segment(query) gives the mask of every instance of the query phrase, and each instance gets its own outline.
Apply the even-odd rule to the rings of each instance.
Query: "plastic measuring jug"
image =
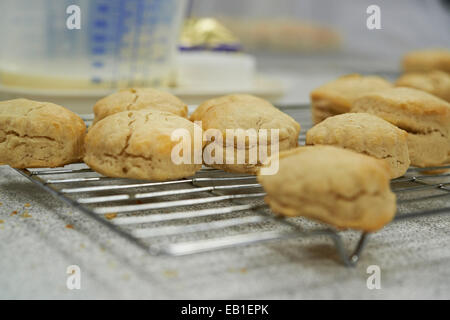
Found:
[[[2,86],[61,89],[76,88],[113,88],[131,86],[165,86],[170,81],[180,25],[184,12],[185,0],[5,0],[0,2],[0,82]],[[68,27],[68,19],[72,20],[79,18],[79,29]],[[79,8],[79,16],[72,10],[74,5]]]

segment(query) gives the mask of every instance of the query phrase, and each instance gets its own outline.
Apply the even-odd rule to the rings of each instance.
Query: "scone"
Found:
[[[420,90],[425,91],[449,102],[450,102],[450,73],[445,72],[436,70],[436,71],[425,72],[421,73],[408,73],[403,75],[396,81],[395,85],[402,87],[408,87],[415,88]]]
[[[187,117],[187,105],[175,96],[168,92],[163,91],[150,88],[131,88],[129,89],[125,89],[100,99],[94,106],[94,113],[95,117],[93,123],[94,124],[104,118],[113,114],[124,111],[147,109],[154,109],[169,112],[182,117]]]
[[[390,189],[390,179],[388,167],[383,161],[348,150],[331,146],[306,146],[279,153],[279,170],[277,174],[273,175],[258,176],[258,180],[267,193],[265,200],[275,213],[291,217],[304,216],[330,224],[340,229],[347,228],[358,229],[366,231],[376,231],[392,220],[396,211],[396,196]]]
[[[359,112],[370,113],[378,116],[408,132],[408,146],[411,164],[418,167],[437,166],[446,163],[450,161],[450,105],[449,103],[426,92],[410,88],[399,87],[376,92],[370,93],[363,96],[356,100],[352,108],[352,112]]]
[[[24,99],[16,99],[0,102],[0,163],[4,163],[16,168],[47,167],[55,167],[78,161],[83,157],[83,143],[86,132],[86,125],[80,117],[64,107],[48,102],[40,102]]]
[[[350,74],[337,79],[321,86],[312,91],[310,95],[311,100],[312,116],[314,124],[316,124],[331,116],[344,113],[349,112],[353,101],[362,94],[378,90],[392,87],[391,83],[378,76],[362,76],[358,74]]]
[[[271,144],[275,142],[271,140],[273,129],[279,129],[278,144],[279,150],[286,150],[297,146],[298,137],[300,130],[300,125],[292,118],[275,107],[265,100],[254,96],[245,94],[237,94],[224,96],[206,101],[199,106],[191,116],[191,121],[201,121],[202,127],[207,136],[209,131],[214,130],[222,137],[222,143],[217,147],[222,147],[223,163],[206,163],[204,164],[230,172],[256,174],[259,168],[271,153]],[[234,137],[227,135],[227,130],[236,130],[234,129],[253,130],[258,135],[254,141],[242,132],[235,132]],[[212,143],[216,144],[217,140],[207,141],[204,151],[204,157],[209,153],[205,151],[210,148]],[[259,136],[261,129],[266,129],[267,138],[264,142]],[[246,145],[239,149],[237,142],[242,138]],[[239,152],[246,155],[242,162],[237,157]],[[259,153],[263,148],[267,148],[267,155]],[[227,143],[227,138],[233,143]],[[252,154],[257,156],[252,158]]]
[[[424,50],[413,51],[406,54],[403,58],[402,62],[403,70],[406,72],[424,72],[434,70],[439,70],[447,72],[450,72],[450,49],[428,49]]]
[[[407,142],[407,132],[376,116],[365,113],[347,113],[328,118],[316,125],[307,132],[306,139],[306,145],[332,145],[348,149],[371,156],[386,162],[390,169],[391,178],[396,178],[404,175],[410,164]]]
[[[194,124],[188,120],[170,113],[157,110],[146,109],[146,110],[125,111],[114,114],[101,120],[89,130],[85,140],[85,163],[94,170],[106,176],[153,180],[162,181],[182,178],[192,175],[201,168],[201,164],[196,164],[194,160]],[[179,143],[178,139],[172,140],[172,133],[178,129],[186,129],[192,139],[189,145],[191,149],[191,155],[189,163],[175,163],[172,158],[172,151]],[[197,127],[201,138],[201,128]]]

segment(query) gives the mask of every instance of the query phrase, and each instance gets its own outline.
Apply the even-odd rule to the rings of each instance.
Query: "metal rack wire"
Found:
[[[368,234],[360,233],[355,249],[348,251],[339,232],[333,229],[321,226],[306,230],[297,218],[283,218],[273,215],[263,201],[264,191],[253,176],[231,174],[218,170],[205,167],[193,177],[174,181],[154,182],[103,177],[82,164],[72,164],[63,168],[43,169],[23,169],[17,171],[50,193],[105,225],[153,255],[165,255],[176,256],[282,239],[305,237],[328,237],[333,241],[339,257],[346,266],[354,266],[358,261],[361,253],[368,239]],[[395,220],[409,219],[437,214],[450,213],[450,170],[450,166],[423,169],[411,168],[405,176],[392,181],[392,187],[398,198],[398,211]],[[299,143],[304,144],[305,134],[311,125],[308,105],[281,108],[302,124],[302,132],[299,138]]]

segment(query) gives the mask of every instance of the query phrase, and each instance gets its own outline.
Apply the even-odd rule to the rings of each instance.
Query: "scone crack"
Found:
[[[46,104],[41,104],[35,107],[29,109],[31,110],[28,110],[24,116],[27,117],[31,112],[36,111],[46,106],[44,105]]]
[[[57,142],[59,141],[47,136],[37,136],[21,135],[18,133],[12,130],[5,131],[1,129],[0,130],[4,132],[5,138],[1,141],[0,142],[4,142],[6,139],[6,136],[11,135],[13,135],[20,138],[31,139],[46,139],[50,141]]]
[[[409,133],[407,134],[418,135],[430,135],[434,133],[438,133],[441,137],[446,138],[448,137],[440,130],[435,128],[430,128],[419,130],[421,129],[414,129],[411,127],[410,127],[403,125],[397,125],[400,129],[404,130]]]
[[[129,132],[126,138],[126,140],[124,146],[121,151],[118,155],[119,156],[125,155],[123,154],[129,155],[126,151],[126,150],[129,146],[129,143],[131,138],[133,134],[132,126],[136,119],[131,120],[131,118],[128,123],[128,128]]]
[[[130,90],[130,91],[133,95],[133,100],[126,106],[126,110],[129,111],[130,111],[130,109],[137,101],[139,97],[139,96],[136,92],[136,90],[132,90],[134,89]]]
[[[108,153],[104,153],[102,156],[108,157],[117,160],[120,158],[125,157],[131,158],[142,159],[147,161],[151,161],[154,159],[151,157],[146,157],[142,155],[138,155],[130,154],[125,151],[123,153],[116,155]]]

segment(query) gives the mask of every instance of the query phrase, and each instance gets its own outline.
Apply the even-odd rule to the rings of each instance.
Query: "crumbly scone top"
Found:
[[[193,140],[194,128],[195,124],[188,120],[168,112],[149,109],[143,110],[123,111],[102,119],[94,126],[90,129],[86,139],[86,147],[92,154],[117,156],[122,155],[149,157],[156,153],[163,154],[170,154],[173,148],[179,141],[171,141],[171,136],[174,131],[178,129],[187,129]]]
[[[375,195],[383,193],[389,190],[390,175],[388,166],[383,161],[345,149],[331,146],[305,146],[279,153],[279,171],[274,175],[259,175],[258,179],[268,191],[290,195],[297,197],[299,192],[304,192],[305,196],[332,193],[342,198],[351,199],[355,198],[362,194],[370,194]]]
[[[407,53],[403,58],[402,63],[404,71],[421,71],[438,70],[442,70],[450,72],[450,49],[427,49],[425,50],[420,50],[414,51]]]
[[[97,122],[105,117],[118,112],[124,111],[137,110],[145,108],[153,108],[159,110],[173,113],[183,117],[187,117],[187,105],[177,97],[168,92],[151,88],[130,88],[128,89],[124,89],[103,98],[98,101],[94,106],[95,122]]]
[[[230,95],[208,100],[201,104],[190,117],[191,121],[202,121],[202,126],[204,130],[212,128],[220,130],[225,137],[226,135],[226,129],[253,129],[257,130],[262,129],[280,129],[279,136],[280,140],[288,138],[296,139],[300,130],[300,126],[293,118],[279,110],[266,100],[251,95],[243,94],[237,94],[235,95]],[[267,140],[270,141],[270,135]]]
[[[17,134],[21,136],[42,136],[51,138],[57,140],[63,140],[67,137],[71,138],[70,136],[82,134],[86,129],[85,124],[81,118],[73,112],[61,106],[47,102],[40,102],[21,98],[10,100],[0,102],[0,121],[2,124],[2,130],[12,130]]]
[[[394,144],[400,141],[406,142],[408,133],[381,118],[371,114],[365,113],[346,113],[328,118],[316,125],[307,132],[307,142],[310,137],[316,145],[325,139],[330,140],[330,135],[334,138],[336,143],[351,143],[351,141],[356,139],[363,140],[367,140],[367,143]]]
[[[389,108],[407,111],[412,114],[417,115],[435,115],[442,116],[443,123],[444,122],[450,121],[450,104],[444,100],[421,90],[405,87],[396,87],[365,94],[355,101],[355,105],[367,103],[369,101],[375,104],[382,104],[389,105]]]
[[[449,103],[450,99],[450,74],[442,71],[434,70],[435,71],[423,72],[415,72],[407,73],[398,78],[395,84],[398,86],[410,87],[422,90],[433,94],[447,100]]]
[[[392,84],[386,80],[378,76],[362,76],[358,74],[351,74],[342,76],[335,80],[327,83],[317,88],[311,92],[311,99],[317,99],[326,98],[338,101],[341,103],[350,107],[351,102],[363,93],[392,87]]]

